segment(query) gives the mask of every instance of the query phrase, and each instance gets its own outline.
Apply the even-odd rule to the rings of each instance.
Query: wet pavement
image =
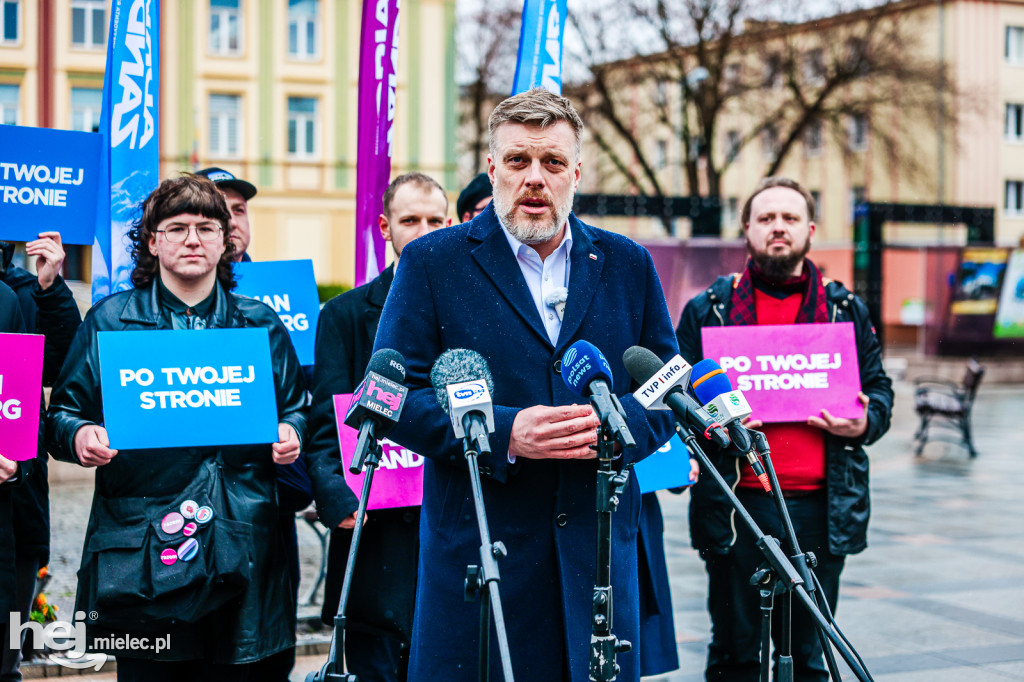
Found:
[[[878,682],[1024,681],[1024,387],[982,385],[973,414],[979,458],[970,460],[963,448],[943,443],[929,444],[921,458],[913,457],[911,438],[917,425],[910,385],[899,381],[892,430],[871,448],[873,512],[867,551],[847,559],[836,619]],[[690,547],[686,521],[688,498],[665,494],[661,499],[666,522],[666,549],[669,560],[681,670],[649,680],[656,682],[696,682],[701,679],[711,624],[705,611],[706,579],[702,562]],[[53,534],[52,582],[46,593],[68,614],[73,608],[75,577],[91,491],[89,483],[55,485],[52,492]],[[305,595],[319,565],[319,542],[312,530],[299,523],[303,576],[300,594]],[[324,654],[300,656],[293,679],[300,680],[323,664]],[[114,680],[108,666],[90,680]],[[318,613],[318,606],[301,609],[306,614]]]

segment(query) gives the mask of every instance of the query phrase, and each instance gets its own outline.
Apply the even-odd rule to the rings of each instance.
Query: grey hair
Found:
[[[503,124],[509,122],[540,126],[544,128],[562,121],[569,123],[575,133],[575,152],[577,161],[581,159],[583,122],[570,100],[542,88],[534,88],[508,98],[501,102],[492,112],[489,118],[489,147],[492,157],[496,157],[495,136],[497,129]]]

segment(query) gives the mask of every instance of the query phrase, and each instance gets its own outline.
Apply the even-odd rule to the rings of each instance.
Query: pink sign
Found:
[[[379,465],[374,474],[367,506],[368,510],[416,506],[420,506],[422,501],[423,475],[423,457],[387,439],[383,439],[381,443],[383,454]],[[333,397],[339,437],[339,444],[346,482],[358,497],[361,492],[365,474],[352,474],[348,469],[354,454],[359,432],[343,423],[353,394],[338,394]]]
[[[708,327],[702,329],[703,351],[705,357],[717,360],[725,371],[734,388],[741,391],[753,410],[751,417],[766,422],[805,422],[809,416],[820,416],[821,410],[826,409],[835,417],[851,419],[863,416],[864,409],[857,398],[860,387],[858,360],[853,322],[827,324],[767,325]]]
[[[0,334],[0,455],[15,461],[24,461],[36,457],[39,432],[39,412],[42,388],[41,384],[44,337],[40,335],[18,334]]]

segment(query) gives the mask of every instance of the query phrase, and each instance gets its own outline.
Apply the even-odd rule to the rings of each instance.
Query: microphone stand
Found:
[[[478,459],[480,449],[468,435],[464,440],[464,450],[469,472],[476,514],[481,540],[480,552],[481,564],[467,566],[465,585],[466,601],[480,600],[479,647],[479,679],[483,682],[489,681],[490,633],[490,617],[493,613],[504,678],[505,682],[513,682],[511,659],[499,590],[500,578],[497,559],[508,555],[502,541],[491,542],[484,505]]]
[[[771,458],[770,447],[766,437],[761,431],[749,430],[756,453],[761,457],[773,491],[771,495],[783,526],[783,538],[793,566],[800,575],[808,591],[820,608],[825,596],[816,590],[813,569],[818,563],[813,553],[802,553],[777,477]],[[751,579],[751,585],[760,585],[762,619],[761,654],[761,682],[768,682],[772,623],[771,616],[778,580],[769,568],[761,567]],[[779,647],[778,682],[794,682],[794,670],[791,648],[792,616],[792,593],[787,590],[781,607],[783,635]],[[833,651],[828,645],[824,632],[819,626],[817,634],[831,678],[837,682],[841,679]],[[834,625],[834,621],[829,618],[830,625]]]
[[[681,424],[684,440],[691,455],[697,458],[703,471],[710,475],[756,539],[756,545],[764,556],[767,565],[759,569],[751,582],[765,586],[761,589],[762,605],[762,624],[767,619],[770,624],[770,609],[765,616],[766,604],[770,605],[776,592],[785,592],[789,601],[794,593],[800,602],[816,622],[818,629],[835,647],[860,682],[874,682],[860,658],[836,629],[822,614],[807,588],[808,583],[801,574],[808,571],[797,569],[782,550],[778,540],[763,533],[699,445],[694,435],[685,424]],[[766,642],[765,635],[762,631],[762,642],[761,679],[766,681],[771,659],[762,652]],[[783,609],[784,628],[789,627],[789,609]],[[774,470],[770,475],[773,489],[778,491]],[[788,535],[796,540],[790,522],[786,522]],[[780,493],[776,492],[773,496],[784,506]],[[789,673],[792,680],[792,666],[790,661]],[[770,632],[766,640],[770,643]],[[780,676],[784,671],[780,668]]]
[[[361,462],[353,461],[352,465],[365,469],[365,475],[356,513],[356,519],[346,565],[341,594],[336,615],[334,619],[334,629],[328,659],[321,671],[307,674],[306,682],[359,682],[356,674],[345,672],[344,657],[344,633],[346,622],[346,610],[353,577],[355,564],[361,537],[369,495],[374,474],[382,455],[382,448],[378,440],[369,434],[369,429],[360,428],[360,442],[367,440],[366,455]],[[362,447],[357,447],[356,452],[363,452]],[[339,666],[339,653],[342,662]]]
[[[628,480],[628,472],[616,472],[613,467],[615,436],[606,419],[598,429],[597,459],[598,459],[596,508],[597,512],[597,571],[592,604],[592,632],[590,650],[589,679],[595,682],[608,682],[615,680],[620,669],[616,661],[617,654],[631,650],[631,642],[620,640],[612,633],[613,605],[611,579],[612,532],[612,513],[618,508],[619,498]]]

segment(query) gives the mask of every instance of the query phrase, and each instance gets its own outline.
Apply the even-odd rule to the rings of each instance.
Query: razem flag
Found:
[[[358,130],[356,196],[356,248],[355,287],[375,278],[383,268],[385,257],[385,243],[378,227],[378,218],[382,209],[382,199],[390,179],[396,100],[400,0],[364,0],[361,31],[358,97]]]
[[[524,4],[516,70],[512,94],[517,94],[540,86],[557,94],[562,93],[562,62],[564,30],[567,13],[567,0],[525,0]]]
[[[141,202],[159,183],[158,93],[159,89],[159,0],[112,0],[100,124],[103,141],[101,146],[95,241],[92,253],[92,299],[94,303],[110,294],[131,288],[130,276],[132,265],[125,238]]]

